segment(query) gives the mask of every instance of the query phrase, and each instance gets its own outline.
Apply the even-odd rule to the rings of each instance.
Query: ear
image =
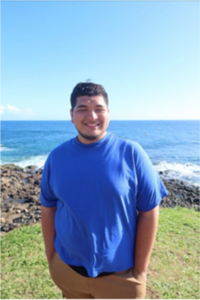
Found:
[[[70,110],[71,122],[74,123],[73,118],[73,110],[71,108]]]

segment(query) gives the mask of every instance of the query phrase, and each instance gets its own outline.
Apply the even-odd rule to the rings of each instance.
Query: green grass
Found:
[[[170,209],[166,208],[160,210],[159,228],[149,267],[147,289],[147,294],[146,298],[153,299],[157,298],[162,299],[199,299],[199,281],[200,275],[199,271],[200,263],[200,254],[199,213],[192,210],[181,208]],[[25,226],[10,232],[1,238],[1,299],[57,299],[62,297],[61,293],[51,280],[49,275],[48,268],[44,253],[44,248],[40,224],[32,226]]]
[[[149,276],[147,288],[147,294],[148,298],[173,299],[199,299],[200,277],[199,266],[200,268],[200,224],[199,213],[185,208],[165,209],[160,209],[160,215],[159,226],[156,240],[149,267]]]
[[[48,266],[47,262],[45,258],[43,240],[41,230],[41,226],[37,224],[32,226],[25,226],[10,232],[6,235],[2,237],[1,242],[1,299],[55,299],[62,298],[61,293],[53,283],[49,275]]]

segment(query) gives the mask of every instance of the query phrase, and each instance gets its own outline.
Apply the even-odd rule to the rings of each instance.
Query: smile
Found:
[[[95,127],[99,126],[99,122],[98,124],[92,124],[88,123],[84,125],[87,125],[85,126],[91,127]]]

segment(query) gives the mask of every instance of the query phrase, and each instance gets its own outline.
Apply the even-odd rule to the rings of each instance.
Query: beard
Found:
[[[98,139],[99,137],[103,135],[105,131],[100,133],[100,134],[92,136],[89,136],[84,134],[79,131],[78,131],[81,136],[86,139],[91,141],[94,140]]]

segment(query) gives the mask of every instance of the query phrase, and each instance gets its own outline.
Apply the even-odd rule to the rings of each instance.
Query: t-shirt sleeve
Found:
[[[57,205],[57,199],[52,190],[49,183],[50,173],[50,164],[49,160],[51,160],[48,158],[44,166],[41,181],[40,201],[43,206],[51,208],[52,207],[56,207]]]
[[[137,210],[144,212],[150,211],[151,209],[155,208],[168,193],[163,183],[155,169],[152,164],[147,154],[141,146],[137,144],[134,150],[134,156],[135,164],[138,188],[137,193],[137,202],[136,206]]]

